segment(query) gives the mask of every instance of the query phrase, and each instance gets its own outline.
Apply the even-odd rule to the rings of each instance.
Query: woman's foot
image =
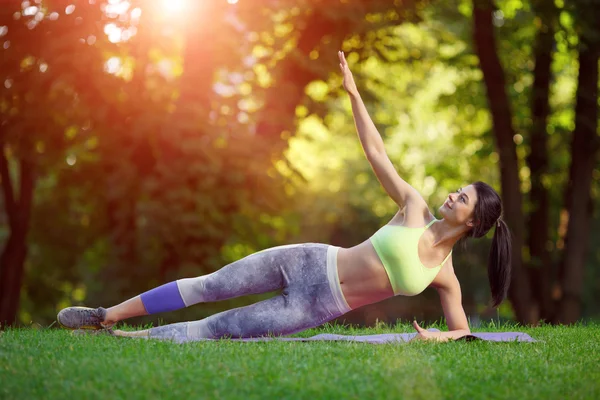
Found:
[[[114,324],[106,320],[107,309],[100,307],[95,309],[84,307],[69,307],[60,311],[57,316],[58,323],[63,327],[70,329],[90,329],[94,330],[108,328]]]
[[[117,330],[111,332],[115,336],[123,337],[144,338],[149,338],[149,329],[145,329],[147,330],[133,331],[129,331]]]

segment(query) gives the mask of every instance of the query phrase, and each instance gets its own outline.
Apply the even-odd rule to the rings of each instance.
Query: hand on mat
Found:
[[[417,331],[417,335],[411,340],[425,340],[442,341],[446,341],[447,339],[441,337],[441,332],[431,332],[421,328],[416,321],[413,321],[413,326]]]
[[[340,62],[340,67],[343,77],[343,86],[346,91],[351,95],[356,94],[357,96],[358,91],[355,83],[353,77],[352,73],[349,68],[343,52],[338,50],[338,55]]]

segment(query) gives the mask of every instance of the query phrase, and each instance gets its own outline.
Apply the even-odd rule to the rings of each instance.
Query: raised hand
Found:
[[[343,51],[338,51],[338,55],[340,62],[340,68],[342,73],[343,79],[343,87],[349,94],[353,95],[357,95],[358,91],[355,83],[353,77],[352,73],[349,68],[346,60]]]

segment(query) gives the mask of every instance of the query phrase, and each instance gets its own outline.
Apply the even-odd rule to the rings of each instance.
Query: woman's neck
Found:
[[[444,219],[441,219],[431,225],[428,230],[429,232],[429,237],[432,247],[443,247],[452,248],[458,240],[459,240],[463,237],[467,230],[464,225],[457,225],[451,224]]]

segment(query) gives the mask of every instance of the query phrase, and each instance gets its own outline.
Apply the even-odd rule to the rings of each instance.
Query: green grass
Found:
[[[506,343],[472,342],[383,344],[379,345],[347,342],[240,342],[222,341],[189,343],[181,345],[153,340],[137,340],[100,336],[72,336],[69,331],[57,329],[8,329],[0,334],[0,399],[151,399],[272,399],[471,399],[600,399],[600,324],[580,325],[569,327],[546,326],[531,328],[506,325],[501,327],[490,325],[473,331],[519,331],[528,333],[540,342],[534,343]],[[329,325],[294,335],[305,337],[320,333],[363,334],[413,332],[409,324],[400,324],[394,327],[383,326],[367,329]]]

